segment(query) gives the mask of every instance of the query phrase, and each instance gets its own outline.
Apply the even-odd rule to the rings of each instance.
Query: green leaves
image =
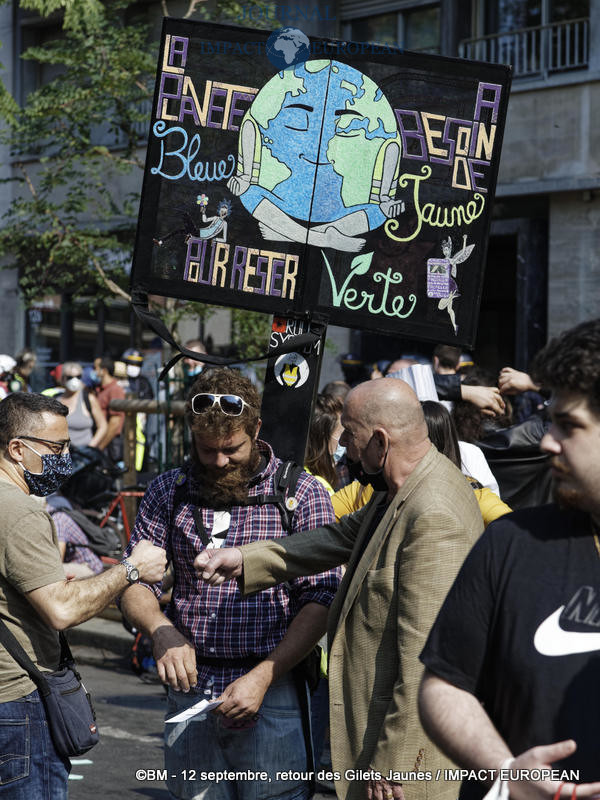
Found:
[[[157,44],[149,42],[149,26],[146,20],[126,25],[124,12],[128,4],[117,0],[21,0],[22,7],[51,18],[41,37],[43,42],[29,48],[22,58],[37,65],[41,76],[54,76],[29,94],[22,107],[0,86],[0,112],[5,123],[0,130],[0,139],[9,147],[13,162],[13,201],[0,223],[0,252],[5,267],[19,270],[21,288],[26,302],[31,303],[47,293],[68,290],[76,295],[91,294],[103,298],[124,290],[129,281],[123,264],[130,263],[138,198],[121,189],[123,181],[133,187],[141,185],[143,155],[140,150],[139,122],[148,118]]]
[[[272,319],[271,315],[238,309],[232,309],[231,313],[232,323],[232,341],[240,357],[255,357],[264,353],[268,346],[269,336],[271,329]]]
[[[159,6],[119,0],[20,0],[22,8],[39,13],[45,24],[36,29],[40,38],[21,55],[30,86],[35,76],[43,76],[39,86],[17,102],[0,83],[0,141],[10,149],[13,173],[8,182],[0,181],[4,189],[13,189],[13,201],[0,222],[0,256],[4,267],[18,270],[21,292],[28,305],[49,294],[67,291],[75,297],[91,296],[97,299],[126,295],[142,179],[145,137],[149,124],[158,46],[151,33],[156,27],[148,12]],[[236,344],[241,353],[262,352],[267,344],[271,321],[267,316],[234,310],[233,323]],[[233,0],[189,0],[184,12],[164,0],[162,7],[186,17],[236,20],[242,14],[243,4]],[[166,299],[157,310],[173,331],[183,317],[207,318],[215,307]]]
[[[93,27],[101,23],[104,13],[103,4],[97,0],[21,0],[21,8],[38,12],[40,16],[47,17],[58,12],[62,12],[65,30],[79,31],[85,28]]]

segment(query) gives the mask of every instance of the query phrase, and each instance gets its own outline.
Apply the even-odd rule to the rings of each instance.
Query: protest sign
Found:
[[[287,318],[308,318],[316,311],[332,324],[472,347],[475,335],[489,227],[510,84],[509,67],[395,50],[384,46],[319,40],[289,28],[273,33],[166,18],[164,23],[132,277],[133,290],[267,312]]]

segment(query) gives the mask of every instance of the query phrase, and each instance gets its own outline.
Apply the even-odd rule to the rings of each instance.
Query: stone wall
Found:
[[[600,81],[559,86],[523,92],[513,92],[510,98],[503,144],[498,182],[500,191],[503,185],[523,185],[529,182],[566,181],[570,183],[577,179],[591,180],[600,186]]]
[[[581,321],[600,316],[600,193],[586,192],[556,194],[552,196],[550,206],[548,299],[548,335],[553,336]]]

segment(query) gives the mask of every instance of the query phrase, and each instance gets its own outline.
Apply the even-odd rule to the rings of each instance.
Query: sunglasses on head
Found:
[[[252,408],[244,399],[237,395],[227,394],[199,393],[192,397],[191,402],[191,409],[193,413],[200,414],[213,408],[216,404],[224,414],[232,416],[237,416],[241,415],[245,407]]]

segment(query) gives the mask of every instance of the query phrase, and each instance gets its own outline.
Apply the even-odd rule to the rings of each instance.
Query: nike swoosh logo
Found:
[[[566,631],[559,626],[559,618],[565,606],[563,605],[540,624],[534,636],[534,646],[539,653],[546,656],[559,656],[585,653],[600,650],[600,633],[591,633]]]

